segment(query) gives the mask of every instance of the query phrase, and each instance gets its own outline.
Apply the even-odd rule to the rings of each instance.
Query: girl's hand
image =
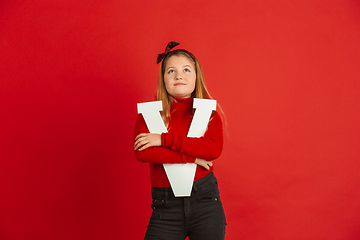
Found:
[[[207,170],[210,170],[210,166],[211,168],[213,164],[212,161],[208,161],[201,159],[196,158],[195,163],[204,168]]]
[[[134,150],[136,150],[141,151],[147,148],[155,146],[161,146],[161,135],[159,134],[146,133],[142,133],[135,137]]]

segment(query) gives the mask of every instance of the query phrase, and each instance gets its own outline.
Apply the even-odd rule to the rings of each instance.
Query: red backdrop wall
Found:
[[[21,239],[142,239],[151,211],[148,165],[137,162],[132,149],[137,102],[150,101],[154,99],[158,69],[156,58],[170,40],[180,41],[181,47],[192,51],[201,63],[210,92],[220,103],[226,115],[227,129],[223,154],[215,163],[215,173],[218,178],[228,223],[226,239],[360,239],[360,150],[360,101],[359,97],[360,51],[360,5],[358,0],[224,1],[122,1],[107,0],[46,1],[42,0],[20,1],[2,0],[0,6],[0,237],[4,240]]]

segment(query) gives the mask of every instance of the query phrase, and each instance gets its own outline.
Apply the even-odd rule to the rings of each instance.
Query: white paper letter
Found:
[[[175,196],[177,197],[190,196],[195,175],[196,167],[196,163],[187,163],[185,164],[163,164],[168,178]],[[216,100],[202,99],[194,98],[193,107],[196,109],[187,137],[202,137],[206,130],[212,111],[216,109]],[[162,109],[162,101],[152,101],[154,102],[139,103],[137,104],[138,108],[138,113],[142,113],[150,133],[156,133],[160,134],[167,131],[166,127],[161,117],[160,112]]]

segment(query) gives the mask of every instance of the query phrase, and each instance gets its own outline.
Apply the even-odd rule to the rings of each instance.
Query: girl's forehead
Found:
[[[165,65],[166,67],[175,66],[180,66],[187,65],[194,66],[193,62],[191,61],[190,60],[188,57],[180,55],[181,56],[175,55],[173,55],[168,58]]]

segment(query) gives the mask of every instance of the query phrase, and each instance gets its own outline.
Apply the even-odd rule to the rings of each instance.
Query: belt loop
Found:
[[[166,188],[164,188],[165,194],[165,199],[162,200],[162,206],[166,206],[166,202],[168,201],[168,192]]]
[[[195,180],[193,183],[193,188],[196,192],[197,190],[197,184]]]

